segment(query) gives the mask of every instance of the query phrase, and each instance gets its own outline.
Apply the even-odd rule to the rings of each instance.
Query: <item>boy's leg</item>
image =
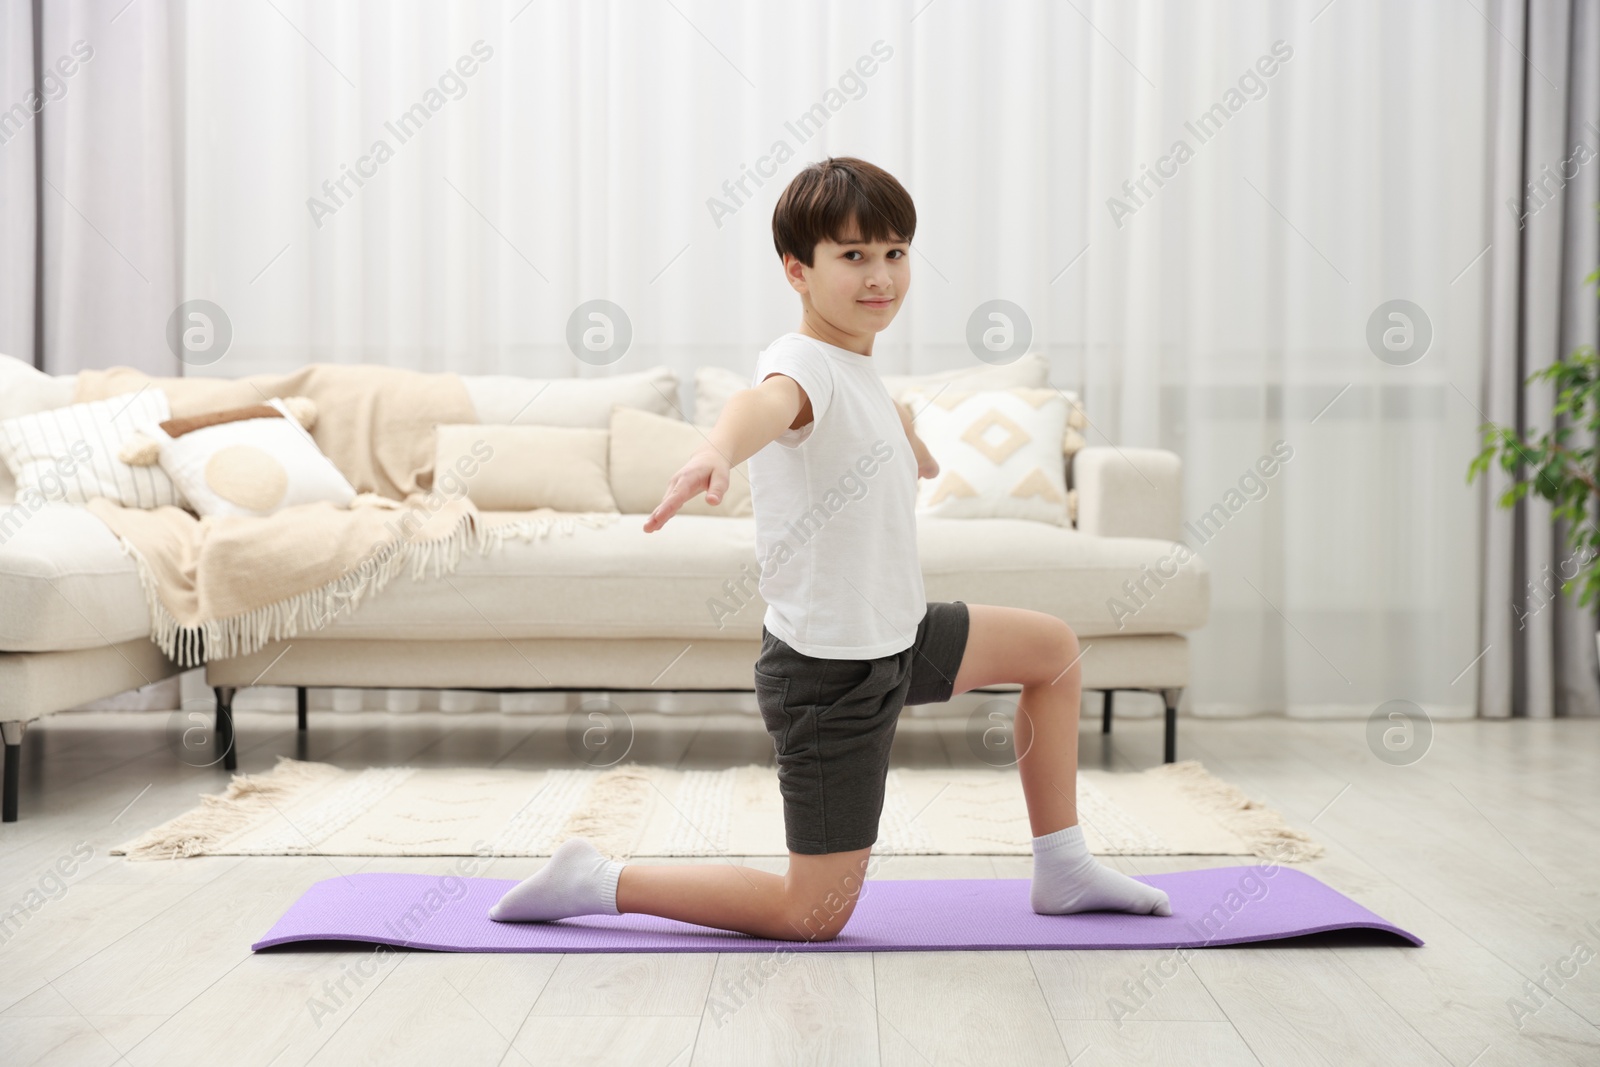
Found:
[[[773,738],[785,800],[785,829],[791,847],[789,868],[784,877],[734,865],[625,866],[618,879],[616,901],[620,912],[641,912],[780,940],[831,940],[846,925],[859,898],[872,847],[818,854],[794,852],[795,842],[855,843],[875,838],[895,723],[916,674],[917,657],[932,652],[934,676],[923,671],[919,696],[948,686],[951,680],[936,673],[950,668],[959,649],[949,630],[929,628],[936,619],[947,629],[959,616],[939,604],[939,614],[924,618],[911,651],[864,661],[819,660],[798,653],[763,627],[763,647],[755,667],[755,688],[764,721]],[[831,786],[822,789],[824,765]]]
[[[1076,799],[1082,651],[1070,626],[1054,616],[1028,609],[970,604],[967,642],[952,690],[955,694],[998,683],[1020,683],[1023,687],[1012,732],[1033,835],[1034,869],[1030,898],[1033,909],[1043,915],[1095,910],[1112,910],[1143,914],[1171,915],[1168,894],[1099,863],[1088,851],[1077,820]]]
[[[1071,627],[1055,616],[1027,609],[969,603],[968,641],[954,682],[954,695],[993,684],[1016,683],[1023,685],[1014,724],[1014,742],[1033,835],[1038,837],[1077,823],[1075,791],[1078,761],[1078,735],[1082,680],[1079,643]]]
[[[766,938],[788,940],[833,940],[848,921],[859,897],[871,848],[815,856],[791,852],[788,871],[782,876],[744,866],[728,864],[625,865],[618,880],[616,899],[619,912],[650,914]]]

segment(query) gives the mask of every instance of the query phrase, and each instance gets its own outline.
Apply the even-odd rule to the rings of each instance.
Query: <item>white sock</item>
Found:
[[[1032,909],[1039,914],[1059,914],[1089,911],[1115,911],[1166,916],[1172,914],[1167,892],[1133,879],[1099,862],[1087,849],[1080,826],[1074,825],[1055,832],[1033,838],[1034,870],[1030,894]]]
[[[619,914],[616,902],[617,885],[624,863],[608,859],[584,837],[572,837],[562,842],[540,870],[505,893],[489,912],[490,919],[500,921],[543,921],[590,914]]]

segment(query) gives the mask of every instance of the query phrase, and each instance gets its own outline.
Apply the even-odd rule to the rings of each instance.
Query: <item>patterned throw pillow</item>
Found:
[[[161,468],[131,466],[118,458],[119,449],[146,423],[167,418],[170,411],[166,394],[157,388],[145,388],[136,393],[36,412],[0,422],[0,456],[16,479],[18,500],[41,495],[45,500],[82,504],[95,497],[105,497],[126,507],[147,509],[183,503],[182,494]]]
[[[168,473],[199,516],[265,516],[290,506],[325,501],[346,507],[356,496],[355,488],[320,450],[295,416],[298,410],[308,423],[314,418],[314,407],[300,398],[270,399],[263,404],[143,425],[142,432],[156,444],[161,469]]]
[[[959,518],[1006,517],[1069,525],[1062,444],[1069,413],[1068,401],[1052,388],[1017,388],[975,391],[946,387],[937,390],[909,389],[902,397],[914,415],[914,428],[941,467],[936,478],[919,480],[917,510],[922,514]]]

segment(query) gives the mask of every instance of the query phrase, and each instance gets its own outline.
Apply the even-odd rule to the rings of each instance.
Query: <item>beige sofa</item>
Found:
[[[236,766],[232,719],[233,694],[247,685],[298,687],[301,729],[305,729],[305,686],[518,690],[750,691],[765,607],[756,590],[753,518],[680,514],[654,534],[643,533],[644,514],[625,514],[611,527],[537,541],[512,541],[488,556],[465,553],[449,580],[403,576],[321,629],[204,667],[217,696],[217,743],[227,770]],[[1066,462],[1076,501],[1074,526],[1013,519],[919,519],[919,548],[928,599],[1012,605],[1049,612],[1071,624],[1087,649],[1082,660],[1085,689],[1108,692],[1102,729],[1110,730],[1112,691],[1143,690],[1161,693],[1166,707],[1165,761],[1175,760],[1177,705],[1189,677],[1188,633],[1205,624],[1209,608],[1209,571],[1198,557],[1159,579],[1153,573],[1180,537],[1179,457],[1161,450],[1081,447]],[[136,570],[107,527],[81,506],[53,503],[17,509],[9,475],[0,464],[0,727],[5,743],[4,819],[17,818],[19,749],[25,724],[47,714],[144,685],[180,672],[150,640],[150,619]],[[0,355],[0,418],[72,403],[72,379],[44,376]],[[509,421],[518,397],[510,378],[466,378],[481,422]],[[706,369],[696,377],[699,424],[715,421],[705,399],[738,383],[728,372]],[[677,414],[678,379],[668,368],[644,373],[667,411]],[[1107,602],[1134,602],[1133,588],[1144,607],[1118,623]],[[893,392],[946,374],[915,379],[884,377]],[[608,389],[607,379],[586,379],[576,389]],[[562,403],[563,419],[586,405]],[[979,379],[1008,384],[985,367]]]

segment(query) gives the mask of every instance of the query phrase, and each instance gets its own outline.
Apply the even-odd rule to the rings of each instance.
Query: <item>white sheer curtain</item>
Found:
[[[1482,485],[1463,480],[1476,446],[1492,214],[1488,167],[1491,68],[1509,46],[1472,4],[1019,2],[625,3],[345,4],[280,1],[184,6],[182,296],[217,301],[232,319],[234,345],[220,364],[188,372],[242,374],[319,360],[368,361],[471,373],[598,374],[566,351],[565,322],[579,302],[607,298],[627,310],[635,340],[615,372],[668,363],[689,387],[701,363],[748,369],[762,344],[797,321],[795,295],[780,279],[769,233],[773,200],[806,160],[856,154],[891,169],[913,193],[920,213],[910,302],[876,349],[885,373],[938,371],[968,362],[965,323],[980,302],[1004,298],[1024,307],[1059,386],[1081,390],[1092,424],[1089,443],[1170,448],[1184,457],[1187,519],[1221,506],[1231,517],[1199,550],[1212,570],[1212,620],[1193,637],[1194,673],[1184,709],[1202,715],[1364,716],[1390,698],[1411,699],[1437,718],[1474,713]],[[1399,298],[1422,308],[1433,337],[1421,360],[1386,363],[1368,345],[1368,323],[1381,304]],[[1294,452],[1261,493],[1247,475],[1281,441]],[[802,138],[794,124],[817,105],[818,128]],[[390,128],[419,103],[414,132]],[[392,155],[362,163],[382,140]]]

